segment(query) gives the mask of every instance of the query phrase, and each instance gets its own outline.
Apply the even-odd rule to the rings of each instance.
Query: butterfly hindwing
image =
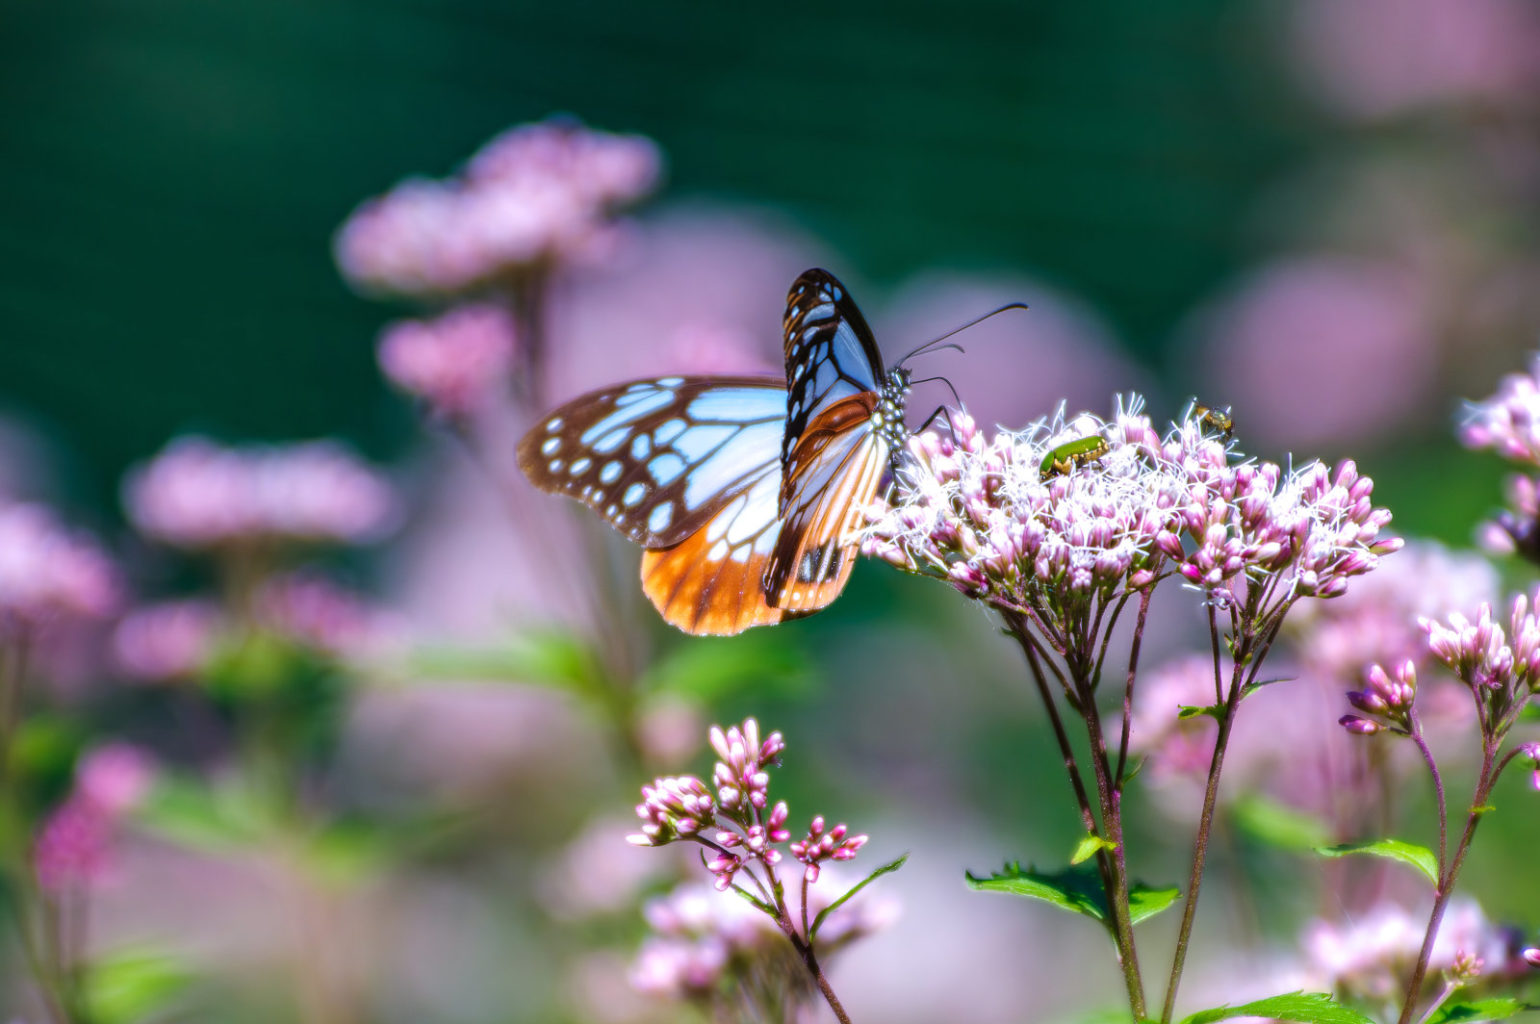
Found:
[[[721,506],[779,467],[779,450],[783,434],[785,390],[775,378],[734,377],[664,378],[622,384],[590,393],[561,406],[528,432],[518,445],[520,467],[541,490],[564,494],[591,506],[630,539],[650,549],[679,544],[707,523]]]

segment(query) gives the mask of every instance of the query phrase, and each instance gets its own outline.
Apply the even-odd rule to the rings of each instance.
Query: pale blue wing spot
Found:
[[[558,416],[551,419],[547,422],[546,427],[548,432],[554,433],[560,430],[564,423],[564,419]]]
[[[822,328],[821,326],[812,326],[804,330],[802,338],[803,345],[811,344],[813,340]]]
[[[676,418],[666,421],[654,430],[652,437],[654,443],[661,447],[666,446],[686,428],[687,424],[683,419]]]
[[[652,412],[667,406],[674,398],[674,392],[669,390],[654,390],[644,393],[639,393],[634,401],[621,408],[618,400],[616,410],[590,426],[579,438],[584,445],[592,445],[596,439],[609,432],[643,417]]]
[[[689,428],[675,440],[672,447],[688,461],[694,463],[705,458],[741,429],[723,425],[703,425]]]
[[[721,491],[751,474],[764,471],[767,466],[778,465],[784,429],[783,421],[778,417],[775,421],[750,425],[739,430],[733,440],[694,466],[686,481],[685,502],[690,508],[699,508]],[[683,435],[682,440],[692,439],[702,428],[695,428]]]
[[[554,459],[549,462],[549,471],[553,474],[559,473],[561,470],[564,464],[563,460],[558,459]]]
[[[576,460],[570,465],[568,470],[569,474],[576,476],[585,472],[592,464],[591,459],[585,456]]]
[[[560,439],[556,437],[551,437],[542,443],[541,448],[542,454],[549,455],[553,455],[560,446]]]
[[[651,443],[649,439],[646,435],[640,434],[633,439],[631,446],[631,454],[634,459],[639,461],[645,459],[651,452]]]
[[[613,484],[620,476],[623,468],[620,462],[614,461],[610,461],[602,468],[599,476],[602,483],[607,484]]]
[[[726,532],[726,541],[735,546],[754,540],[756,551],[764,541],[761,530],[775,535],[779,531],[765,531],[766,526],[778,518],[778,511],[780,482],[778,474],[766,474],[745,496],[744,507]],[[772,538],[770,549],[775,545]],[[768,553],[768,549],[760,553]]]
[[[672,518],[672,503],[665,502],[652,509],[648,516],[647,523],[649,530],[654,533],[658,533],[664,530],[669,524]]]
[[[824,302],[809,309],[804,315],[803,322],[819,321],[828,320],[834,316],[835,308],[833,304]]]
[[[865,349],[853,328],[847,323],[841,322],[836,330],[832,358],[846,375],[856,380],[866,390],[878,390],[878,368],[873,366],[866,353]]]
[[[622,503],[627,507],[633,507],[639,503],[646,493],[647,489],[644,484],[638,482],[629,485],[622,497]]]
[[[684,378],[676,376],[672,376],[658,379],[655,384],[660,387],[674,388],[684,383]]]
[[[784,413],[785,393],[779,388],[715,388],[703,392],[691,401],[688,410],[689,416],[697,422],[718,421],[733,423],[746,423],[756,420],[777,418]]]
[[[630,431],[625,427],[620,427],[606,434],[591,446],[594,453],[607,454],[619,448],[630,435]]]
[[[681,475],[685,470],[687,465],[684,459],[676,454],[670,452],[659,455],[651,460],[647,465],[649,473],[660,486],[666,486]]]
[[[636,403],[656,394],[665,394],[672,397],[672,389],[667,387],[659,387],[663,382],[641,382],[632,385],[615,400],[616,407],[625,407]]]

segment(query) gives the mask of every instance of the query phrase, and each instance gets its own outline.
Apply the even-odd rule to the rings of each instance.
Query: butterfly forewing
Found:
[[[788,464],[798,443],[813,420],[840,401],[861,394],[877,393],[883,376],[881,357],[869,327],[842,285],[827,271],[813,268],[801,274],[790,289],[783,326],[787,389],[786,423],[782,449],[782,461]],[[790,473],[783,486],[790,487]]]
[[[543,490],[568,495],[592,507],[629,538],[651,549],[684,542],[724,506],[772,473],[779,482],[779,454],[784,428],[785,390],[775,378],[734,377],[702,378],[667,377],[624,384],[583,395],[554,411],[525,435],[518,448],[519,466]]]

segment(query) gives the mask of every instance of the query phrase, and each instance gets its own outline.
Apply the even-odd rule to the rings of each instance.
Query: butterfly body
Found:
[[[690,633],[728,634],[814,612],[838,597],[852,569],[866,510],[878,491],[884,472],[907,440],[903,414],[910,378],[902,366],[886,374],[870,330],[841,284],[824,270],[809,270],[799,277],[788,296],[785,332],[786,377],[664,377],[612,386],[577,398],[548,415],[519,443],[519,464],[539,488],[581,500],[645,549],[641,570],[644,591],[666,620]]]

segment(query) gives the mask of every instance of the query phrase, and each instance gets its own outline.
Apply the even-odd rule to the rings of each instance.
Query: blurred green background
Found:
[[[869,281],[891,282],[921,267],[1023,265],[1090,298],[1114,322],[1138,357],[1152,363],[1177,319],[1247,256],[1246,213],[1274,171],[1309,144],[1308,119],[1288,97],[1259,12],[1217,2],[1066,4],[970,3],[939,12],[933,5],[877,3],[793,6],[674,5],[262,0],[9,1],[0,40],[5,129],[0,135],[0,184],[8,210],[0,225],[0,402],[44,427],[72,461],[77,497],[111,515],[120,471],[188,428],[233,438],[295,438],[340,432],[379,456],[398,450],[411,425],[373,371],[372,342],[382,311],[350,295],[330,264],[330,236],[353,206],[409,173],[443,174],[504,126],[568,110],[597,126],[652,135],[670,160],[668,196],[709,196],[780,206],[836,246]]]

